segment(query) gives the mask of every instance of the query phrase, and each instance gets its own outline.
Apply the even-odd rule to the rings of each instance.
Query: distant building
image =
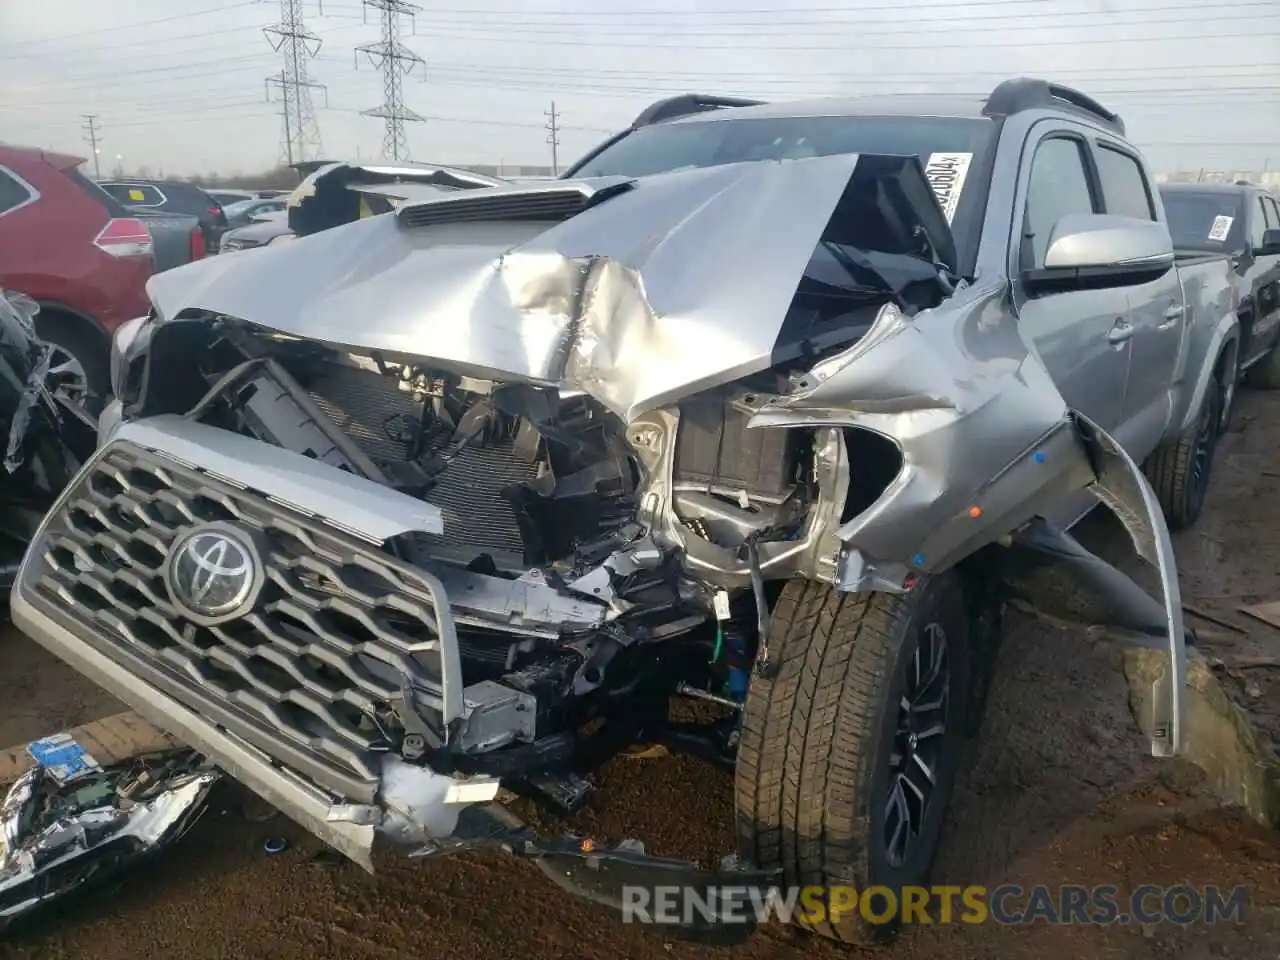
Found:
[[[1183,183],[1201,182],[1206,183],[1230,183],[1241,181],[1259,184],[1273,190],[1280,190],[1280,171],[1272,170],[1259,171],[1243,170],[1214,170],[1202,169],[1155,173],[1155,178],[1158,183],[1170,182]]]

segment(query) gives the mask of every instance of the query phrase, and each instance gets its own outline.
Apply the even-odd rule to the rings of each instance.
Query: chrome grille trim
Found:
[[[388,748],[378,726],[363,717],[401,695],[403,683],[410,684],[420,714],[444,741],[461,708],[461,672],[456,633],[440,581],[319,518],[280,505],[269,493],[224,480],[160,452],[118,439],[85,468],[50,515],[38,541],[40,563],[26,565],[20,589],[51,604],[93,646],[164,668],[168,688],[190,706],[214,698],[247,721],[255,745],[272,755],[306,753],[309,767],[329,767],[335,783],[378,780],[378,754]],[[216,519],[233,524],[261,538],[268,588],[252,613],[212,628],[185,621],[170,601],[160,573],[170,544],[186,530]]]

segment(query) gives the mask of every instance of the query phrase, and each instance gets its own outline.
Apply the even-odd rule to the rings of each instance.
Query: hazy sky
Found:
[[[425,61],[404,78],[405,104],[426,119],[408,130],[412,158],[444,162],[550,163],[544,113],[554,101],[561,115],[561,166],[662,95],[692,90],[780,99],[849,94],[937,91],[983,94],[1008,76],[1033,75],[1072,82],[1124,115],[1132,136],[1160,169],[1280,169],[1280,0],[1235,0],[1213,5],[1184,0],[792,0],[791,4],[753,0],[479,0],[438,0],[404,21],[404,43]],[[81,114],[98,114],[104,173],[122,157],[124,168],[183,173],[261,170],[281,159],[279,104],[268,103],[264,78],[283,67],[262,31],[281,17],[277,0],[0,0],[0,139],[88,155]],[[302,0],[304,24],[324,41],[308,72],[328,90],[314,94],[325,157],[377,157],[382,150],[383,122],[358,113],[382,102],[382,78],[354,47],[381,40],[376,10],[365,20],[360,0]]]

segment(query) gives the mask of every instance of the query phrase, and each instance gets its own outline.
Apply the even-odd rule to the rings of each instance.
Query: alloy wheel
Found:
[[[886,860],[895,869],[907,863],[924,826],[935,793],[949,715],[951,678],[946,632],[940,624],[929,623],[924,626],[907,672],[906,684],[898,706],[898,717],[889,758],[890,772],[888,794],[884,814],[884,837]]]

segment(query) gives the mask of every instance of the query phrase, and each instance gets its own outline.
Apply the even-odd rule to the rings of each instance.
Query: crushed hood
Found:
[[[368,218],[244,257],[213,258],[152,277],[147,288],[161,318],[171,320],[192,309],[230,316],[279,332],[358,350],[421,360],[466,374],[585,390],[626,421],[674,399],[766,369],[774,362],[792,299],[822,240],[839,235],[867,237],[866,221],[885,217],[888,238],[926,237],[941,268],[955,269],[955,243],[917,158],[847,155],[691,169],[634,180],[615,178],[478,188],[404,206],[395,214]],[[926,274],[936,268],[918,260]]]

